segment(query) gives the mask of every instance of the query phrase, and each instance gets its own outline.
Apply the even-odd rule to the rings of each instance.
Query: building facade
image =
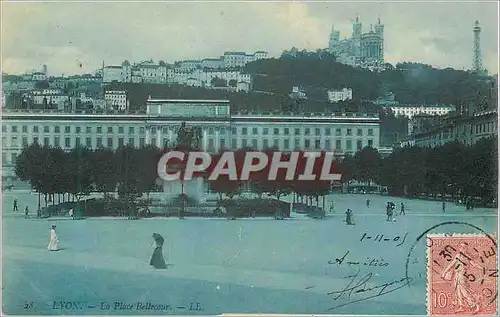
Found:
[[[122,83],[154,83],[159,84],[166,83],[167,79],[167,66],[165,62],[161,61],[157,64],[151,60],[142,62],[132,65],[126,59],[121,66],[103,66],[102,74],[102,82],[106,84],[115,82]]]
[[[258,51],[254,53],[236,52],[224,52],[221,58],[223,62],[224,68],[233,68],[242,67],[251,62],[267,58],[268,53],[264,51]]]
[[[180,125],[183,121],[189,126],[196,126],[202,129],[202,148],[209,152],[217,152],[223,149],[236,149],[248,147],[258,149],[274,147],[283,151],[300,150],[318,151],[323,150],[336,152],[340,156],[347,154],[352,154],[366,146],[379,148],[379,118],[363,116],[295,116],[273,115],[231,115],[229,100],[147,100],[147,113],[142,115],[71,114],[20,112],[4,112],[2,118],[2,157],[4,165],[12,166],[24,147],[36,142],[40,144],[60,147],[66,151],[78,146],[85,146],[92,149],[103,147],[115,149],[126,144],[137,146],[151,144],[161,148],[171,146],[175,143]]]
[[[481,139],[498,136],[498,115],[496,110],[488,110],[475,113],[470,116],[457,116],[444,119],[437,124],[432,122],[426,125],[424,121],[416,126],[411,137],[400,145],[410,145],[430,147],[437,147],[453,141],[457,141],[465,145],[472,145]]]
[[[328,50],[336,56],[338,62],[351,66],[367,68],[371,70],[384,70],[384,26],[379,19],[374,28],[371,26],[370,31],[366,33],[362,33],[362,24],[357,16],[356,19],[352,26],[352,37],[341,40],[340,37],[340,32],[333,27],[329,39],[329,46]]]
[[[341,101],[352,100],[352,89],[350,88],[344,88],[341,90],[331,90],[327,91],[328,99],[331,102],[337,102]]]
[[[406,105],[404,106],[394,105],[390,107],[395,116],[405,116],[411,118],[417,115],[434,115],[441,116],[449,114],[451,112],[456,110],[456,107],[452,105]]]
[[[104,94],[104,99],[107,106],[117,110],[123,111],[127,109],[128,109],[129,104],[127,96],[127,92],[123,90],[107,90]]]

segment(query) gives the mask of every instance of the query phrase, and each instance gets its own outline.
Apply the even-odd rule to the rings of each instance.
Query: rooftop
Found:
[[[189,104],[198,103],[202,104],[205,103],[225,103],[229,104],[231,102],[228,100],[222,100],[208,99],[204,100],[196,99],[195,100],[191,99],[154,99],[148,98],[147,102],[150,103],[191,103]]]

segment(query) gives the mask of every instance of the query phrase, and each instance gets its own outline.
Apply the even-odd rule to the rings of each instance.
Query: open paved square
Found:
[[[3,311],[7,314],[146,314],[294,313],[317,314],[426,314],[426,267],[425,238],[418,240],[423,233],[481,233],[496,234],[496,210],[478,209],[467,212],[463,206],[447,203],[446,213],[441,212],[441,202],[405,199],[376,195],[329,195],[326,202],[335,201],[335,212],[327,214],[326,220],[318,220],[294,213],[291,219],[280,221],[268,218],[242,219],[238,220],[190,218],[185,219],[165,218],[134,220],[100,218],[79,220],[63,219],[24,219],[23,209],[28,205],[33,215],[36,209],[37,195],[16,191],[3,193],[2,263],[3,267]],[[156,270],[149,267],[153,231],[165,236],[164,256],[171,265],[165,270]],[[386,222],[385,204],[392,200],[399,209],[400,202],[404,202],[406,215],[397,216],[395,222]],[[57,252],[47,252],[50,224],[56,224],[62,250]],[[355,226],[349,226],[343,222],[347,208],[353,209]],[[19,212],[11,211],[14,197],[19,201]],[[365,206],[367,197],[371,200],[370,207]]]

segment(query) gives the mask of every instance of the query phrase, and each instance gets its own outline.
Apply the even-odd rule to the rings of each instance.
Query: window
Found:
[[[321,140],[317,139],[315,141],[315,147],[316,149],[320,149],[321,147]]]
[[[220,139],[220,149],[224,149],[226,148],[225,139]]]
[[[370,128],[368,130],[368,136],[373,136],[373,130],[374,129]]]
[[[81,140],[78,136],[75,141],[75,143],[76,147],[82,146],[81,145]]]
[[[263,128],[263,135],[268,135],[269,133],[269,128]]]
[[[268,139],[264,139],[263,142],[263,148],[269,148],[269,143]]]
[[[92,132],[92,127],[86,127],[86,132],[87,134],[91,134]]]
[[[325,128],[325,134],[326,136],[330,136],[331,134],[331,129],[329,128]]]
[[[12,137],[11,141],[11,145],[12,147],[16,147],[18,146],[18,142],[17,137]]]
[[[357,140],[357,150],[361,150],[362,148],[362,140]]]
[[[156,146],[156,142],[157,142],[156,138],[152,138],[151,141],[151,145],[152,145]]]
[[[299,134],[300,136],[300,129],[299,128],[295,128],[294,133],[294,135],[298,136]]]
[[[307,149],[309,149],[311,144],[310,145],[310,141],[309,139],[305,139],[304,142],[304,147]]]
[[[119,134],[123,134],[124,132],[124,128],[125,127],[122,126],[118,127],[118,132]]]
[[[167,126],[163,126],[162,129],[162,133],[167,134],[168,134],[168,130],[169,130]],[[129,127],[129,133],[132,134],[134,133],[134,127]]]
[[[17,126],[12,126],[12,133],[17,133]]]
[[[108,138],[107,141],[107,147],[109,148],[113,148],[113,138]]]
[[[109,134],[113,133],[113,127],[108,127],[107,132],[107,133],[111,133]]]
[[[102,132],[102,127],[97,127],[96,130],[97,133],[101,134]]]
[[[86,146],[87,148],[91,148],[92,146],[92,139],[89,137],[87,137],[86,140]]]
[[[252,139],[252,148],[257,149],[258,147],[258,143],[257,139]]]
[[[279,128],[274,128],[274,132],[273,130],[274,134],[275,135],[279,135]]]
[[[242,128],[241,131],[242,136],[243,135],[247,135],[248,131],[248,129],[246,128]]]
[[[23,137],[22,140],[22,146],[24,147],[28,145],[28,141],[27,137]]]
[[[71,133],[71,127],[69,126],[65,126],[65,133]]]
[[[357,129],[357,136],[362,136],[363,135],[362,130],[363,129]]]
[[[81,133],[81,127],[80,126],[76,126],[75,131],[77,133]]]
[[[284,139],[284,148],[285,150],[289,150],[290,148],[290,143],[289,145],[290,141],[289,143],[290,140],[288,139]]]
[[[44,137],[44,146],[49,146],[50,145],[50,141],[48,137]]]
[[[101,137],[97,137],[96,142],[96,147],[99,148],[103,146],[102,143],[102,139]]]
[[[17,158],[17,154],[15,153],[11,153],[11,162],[14,163],[16,162]]]
[[[60,139],[57,135],[54,139],[54,146],[56,147],[60,147]]]
[[[66,137],[65,140],[65,146],[66,148],[70,148],[71,144],[71,139],[68,137]]]
[[[34,144],[38,144],[38,139],[39,141],[38,137],[33,137],[33,142]]]
[[[2,125],[2,132],[5,133],[7,132],[7,127],[4,125]]]
[[[145,138],[142,138],[142,136],[139,140],[139,145],[140,147],[144,147],[145,145]]]
[[[305,131],[304,135],[305,134],[306,135],[310,135],[310,128],[306,128]]]
[[[369,147],[373,147],[373,140],[369,139],[371,140],[368,140],[368,145]]]
[[[289,128],[284,128],[284,135],[288,136],[289,134]]]
[[[237,149],[237,140],[233,138],[232,140],[231,138],[231,148],[233,149]]]
[[[320,129],[319,128],[315,128],[315,135],[318,136],[320,135]]]
[[[214,135],[214,128],[212,127],[211,126],[208,130],[208,134],[210,135]]]
[[[338,128],[336,130],[336,136],[341,136],[341,130],[342,129]]]
[[[132,147],[136,146],[134,144],[134,138],[129,138],[128,141],[128,145],[132,146]]]
[[[34,126],[33,129],[33,133],[38,133],[39,131],[38,126]]]
[[[352,141],[350,140],[346,140],[346,150],[352,150]]]
[[[258,128],[254,128],[252,129],[253,133],[252,131],[253,135],[257,135],[258,133]]]
[[[145,134],[145,127],[140,127],[139,130],[140,135],[141,134]]]
[[[231,127],[231,134],[236,135],[237,134],[237,130],[234,126],[232,129]]]
[[[242,139],[242,146],[243,148],[247,147],[247,140],[246,139]]]
[[[28,131],[28,127],[26,126],[22,126],[22,131],[23,133],[27,133]],[[5,132],[4,130],[3,132]]]
[[[296,138],[294,142],[295,149],[299,149],[300,147],[300,139],[298,138]]]
[[[346,131],[346,135],[349,136],[353,135],[352,134],[352,129],[348,128]]]
[[[329,140],[325,140],[325,148],[326,150],[330,150],[331,148],[331,141]]]
[[[279,148],[279,139],[274,139],[273,146],[277,148]]]
[[[223,127],[221,127],[220,130],[220,134],[225,134],[226,133],[226,129]]]

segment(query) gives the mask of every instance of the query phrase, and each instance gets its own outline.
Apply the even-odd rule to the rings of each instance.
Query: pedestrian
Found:
[[[334,202],[333,199],[330,203],[330,212],[333,213],[335,212],[334,206]]]
[[[152,237],[153,237],[154,241],[153,244],[154,250],[150,261],[150,265],[157,269],[164,269],[168,268],[163,255],[162,248],[164,243],[164,239],[161,235],[157,233],[153,233]]]
[[[444,200],[443,199],[442,206],[442,210],[444,214],[446,211],[446,205]]]
[[[370,199],[367,199],[366,201],[366,205],[369,209],[370,203]]]
[[[29,216],[28,213],[29,215],[29,211],[28,206],[26,206],[25,211],[25,218],[26,220]]]
[[[74,213],[73,208],[70,208],[69,213],[68,213],[70,217],[74,219]]]
[[[18,211],[18,203],[17,198],[15,198],[13,204],[13,210],[14,212]]]
[[[387,204],[387,211],[386,209],[387,217],[387,221],[394,221],[392,220],[393,218],[393,207],[391,203],[389,201]]]
[[[47,249],[50,251],[58,251],[59,249],[59,240],[55,231],[56,225],[52,225],[51,227],[50,234],[50,238],[49,243]]]
[[[401,202],[401,208],[400,215],[405,215],[405,207],[403,202]]]
[[[349,209],[347,209],[346,213],[346,217],[345,221],[347,225],[352,225],[352,211]]]

